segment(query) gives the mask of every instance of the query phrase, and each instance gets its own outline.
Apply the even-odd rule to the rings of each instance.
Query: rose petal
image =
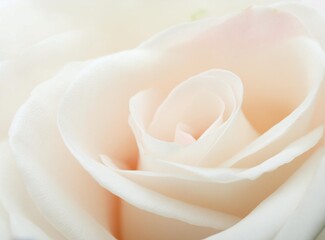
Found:
[[[212,240],[231,239],[239,239],[243,236],[248,239],[254,240],[263,239],[272,239],[283,226],[288,219],[295,211],[299,205],[306,191],[310,185],[315,172],[319,166],[320,162],[324,162],[324,156],[325,152],[324,149],[320,149],[283,185],[263,202],[256,209],[240,222],[232,227],[220,233],[207,238]]]
[[[308,138],[300,139],[289,148],[284,150],[281,155],[268,160],[265,164],[258,167],[246,170],[236,171],[224,171],[220,170],[218,175],[214,177],[209,176],[209,172],[205,172],[203,176],[204,170],[202,168],[202,176],[197,177],[193,176],[185,177],[180,175],[160,174],[155,172],[139,171],[120,170],[115,166],[113,161],[102,155],[103,162],[111,168],[113,167],[115,172],[140,185],[175,199],[218,211],[242,217],[246,215],[262,201],[266,198],[282,184],[302,163],[309,154],[301,155],[314,146],[318,142],[322,135],[322,129],[318,129],[309,134]],[[240,204],[237,200],[240,199]]]
[[[216,229],[194,226],[174,219],[162,217],[135,207],[123,201],[121,207],[122,225],[121,223],[123,239],[131,239],[129,240],[138,239],[153,239],[157,240],[174,239],[177,237],[177,239],[182,239],[193,240],[202,239],[218,232]]]
[[[64,145],[59,134],[56,124],[56,111],[62,94],[70,83],[69,81],[74,78],[86,64],[73,64],[65,69],[54,78],[38,87],[33,93],[31,97],[22,107],[16,116],[10,132],[10,141],[14,154],[25,181],[30,191],[31,197],[42,213],[48,220],[57,229],[67,238],[80,239],[90,239],[96,236],[96,239],[115,239],[107,230],[107,228],[116,233],[115,199],[95,182],[88,175],[80,166],[71,155]]]
[[[190,166],[185,166],[180,164],[163,161],[158,158],[144,158],[145,162],[146,170],[161,173],[167,173],[174,177],[180,176],[181,177],[192,177],[200,179],[205,179],[210,181],[227,182],[237,181],[243,179],[248,179],[253,180],[264,174],[271,172],[281,166],[291,162],[301,155],[313,148],[320,141],[323,136],[323,127],[319,127],[293,142],[273,156],[256,166],[251,168],[215,168],[209,169]]]
[[[69,136],[64,135],[66,144],[80,162],[84,168],[89,170],[97,181],[104,187],[122,199],[140,209],[165,217],[171,218],[195,225],[204,227],[208,227],[218,229],[223,229],[233,224],[238,221],[238,218],[221,212],[214,211],[173,199],[141,186],[116,173],[113,170],[111,166],[105,166],[89,158],[71,144]],[[65,130],[62,134],[66,134]]]
[[[232,204],[232,208],[239,210],[240,214],[246,214],[241,211],[245,211],[248,213],[250,207],[254,208],[257,204],[281,185],[285,180],[285,176],[289,176],[290,172],[294,172],[301,161],[306,156],[301,159],[296,159],[294,163],[290,163],[289,168],[281,166],[280,168],[254,181],[242,181],[237,184],[224,184],[226,183],[212,185],[201,178],[192,180],[172,177],[167,175],[159,175],[155,173],[136,171],[122,171],[115,168],[118,173],[141,185],[162,193],[165,195],[185,201],[224,211],[229,211],[229,204]],[[304,147],[310,148],[310,147],[315,145],[322,135],[322,129],[320,128],[309,134],[311,138],[301,139],[298,145],[293,144],[292,149],[287,152],[289,153],[296,150],[304,152]],[[288,161],[288,156],[284,156],[282,160]],[[106,162],[104,156],[104,162],[109,165],[112,165],[112,162]],[[302,143],[307,144],[307,146],[300,145]],[[273,163],[272,158],[269,163]],[[192,191],[194,187],[197,191]],[[240,204],[238,204],[238,199],[240,199]],[[210,202],[210,207],[206,204]]]
[[[8,143],[3,141],[0,145],[0,190],[0,207],[2,207],[3,214],[0,214],[1,218],[4,218],[5,224],[0,221],[0,236],[5,233],[8,237],[3,237],[2,239],[58,239],[65,239],[57,230],[53,228],[41,214],[39,214],[38,210],[30,198],[24,183],[16,166]],[[3,232],[1,227],[4,227]]]
[[[176,126],[175,130],[174,139],[173,141],[179,144],[183,145],[187,145],[195,142],[196,140],[190,132],[191,132],[191,130],[189,126],[181,122],[179,122]]]
[[[317,40],[325,51],[325,30],[323,26],[325,25],[325,19],[324,12],[320,12],[316,10],[321,10],[321,8],[314,9],[309,7],[305,5],[294,3],[279,3],[274,6],[277,8],[287,11],[296,16],[305,24],[313,37]],[[323,93],[325,90],[325,78],[319,91],[316,101],[315,112],[313,118],[313,126],[317,126],[325,123],[325,113],[322,115],[322,109],[324,108],[325,100],[325,96]],[[312,4],[317,1],[310,1],[310,5],[314,7],[318,5]],[[325,144],[325,137],[323,140],[323,144]]]
[[[276,236],[275,240],[286,239],[314,239],[318,234],[324,226],[325,222],[325,190],[324,186],[325,178],[324,171],[325,173],[325,152],[323,148],[323,155],[319,157],[322,158],[321,159],[319,164],[315,170],[314,177],[297,208],[297,210],[290,217],[280,231]]]
[[[11,235],[10,228],[10,224],[8,215],[6,211],[0,201],[0,235],[1,239],[10,239]]]
[[[51,77],[54,73],[68,62],[76,60],[81,60],[105,54],[109,50],[106,46],[106,41],[107,37],[103,32],[98,29],[92,29],[87,26],[77,26],[72,18],[80,18],[75,15],[66,16],[62,13],[54,13],[50,10],[43,7],[39,8],[38,4],[26,1],[25,3],[18,3],[8,7],[5,11],[1,12],[0,29],[2,33],[0,39],[0,59],[2,60],[0,70],[0,94],[1,98],[0,105],[1,112],[0,123],[0,138],[6,138],[9,126],[17,109],[27,98],[31,90],[39,83]]]
[[[325,23],[325,19],[324,15],[317,6],[321,6],[323,4],[318,4],[316,0],[312,0],[304,4],[296,2],[280,2],[273,5],[276,9],[284,10],[294,15],[299,18],[306,27],[310,33],[325,50],[325,30],[323,27]],[[323,5],[324,7],[324,2]]]
[[[127,184],[137,189],[132,191],[135,193],[128,197],[123,191],[123,189],[115,190],[114,185],[106,180],[103,184],[111,190],[117,192],[117,194],[128,201],[125,202],[130,202],[139,208],[162,216],[178,220],[198,226],[214,228],[219,230],[231,225],[238,221],[239,218],[220,212],[201,207],[196,204],[189,204],[182,200],[180,201],[172,197],[171,199],[167,193],[160,194],[155,188],[156,192],[149,190],[151,189],[150,182],[143,184],[141,177],[145,180],[150,180],[157,181],[154,179],[161,179],[159,175],[153,175],[153,179],[149,172],[141,172],[137,174],[138,171],[133,175],[133,171],[129,172],[126,172],[119,170],[112,160],[105,156],[101,156],[102,160],[106,166],[106,171],[109,171],[110,176],[115,176],[114,179],[120,179],[122,184]],[[200,216],[193,215],[190,217],[186,215],[196,214],[194,213],[200,209],[201,209]],[[156,209],[150,209],[153,202]],[[132,176],[140,176],[140,178],[133,178]],[[172,210],[166,211],[166,208],[171,208]],[[131,191],[131,187],[128,187],[128,192]],[[178,180],[174,178],[176,185]],[[161,213],[162,209],[167,212]],[[163,179],[161,183],[165,184]],[[170,182],[166,183],[170,186]],[[183,187],[187,187],[184,183]],[[174,214],[169,213],[174,211]],[[204,222],[201,218],[205,219]],[[147,175],[150,178],[146,178]],[[201,219],[201,222],[197,221]]]
[[[198,226],[214,228],[220,230],[232,225],[239,220],[237,217],[208,209],[171,198],[167,196],[151,190],[136,183],[115,172],[111,164],[104,166],[86,159],[81,159],[81,164],[89,169],[96,172],[95,178],[100,182],[100,184],[124,200],[140,209],[162,216],[178,220]],[[72,150],[76,155],[81,154],[76,151]]]

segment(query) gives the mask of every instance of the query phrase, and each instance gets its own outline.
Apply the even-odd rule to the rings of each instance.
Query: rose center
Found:
[[[188,92],[176,94],[168,99],[158,108],[148,128],[148,133],[157,138],[166,141],[173,141],[180,144],[189,144],[197,140],[213,122],[218,122],[218,124],[222,124],[225,108],[225,104],[217,95],[205,89],[188,89]]]
[[[229,73],[219,70],[214,70],[193,77],[177,86],[165,97],[157,91],[151,90],[141,92],[134,98],[142,98],[141,102],[135,103],[138,112],[142,108],[142,124],[148,134],[157,139],[167,142],[174,142],[182,145],[186,145],[194,142],[200,138],[211,126],[218,127],[230,116],[238,104],[234,87],[229,79]]]
[[[134,96],[130,101],[130,124],[135,135],[140,152],[140,165],[141,169],[147,169],[147,163],[158,156],[169,161],[174,161],[194,165],[209,167],[227,159],[257,137],[256,133],[240,110],[243,96],[243,89],[240,79],[234,74],[225,70],[210,70],[188,79],[177,86],[166,96],[162,93],[152,89],[143,91]]]

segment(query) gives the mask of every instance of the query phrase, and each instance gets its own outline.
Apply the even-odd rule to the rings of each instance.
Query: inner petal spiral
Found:
[[[142,91],[133,97],[130,102],[130,124],[136,137],[140,151],[140,165],[146,161],[145,158],[156,156],[161,157],[169,161],[181,162],[186,164],[204,166],[208,167],[216,165],[225,160],[252,140],[257,136],[255,131],[250,125],[240,110],[242,101],[243,93],[242,85],[240,79],[231,72],[223,70],[211,70],[193,77],[183,82],[172,90],[166,97],[153,90]]]
[[[197,139],[217,120],[222,121],[225,109],[225,102],[220,97],[220,96],[207,86],[209,83],[204,84],[204,77],[198,75],[198,78],[193,81],[182,84],[173,90],[166,99],[158,108],[155,113],[153,119],[148,127],[148,133],[157,138],[167,141],[172,141],[175,135],[177,127],[191,135],[193,138]],[[219,89],[229,93],[232,91],[221,81],[217,83]]]

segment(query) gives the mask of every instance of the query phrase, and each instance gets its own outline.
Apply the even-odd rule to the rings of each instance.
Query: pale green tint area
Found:
[[[207,16],[207,11],[203,9],[199,9],[201,10],[198,10],[191,15],[191,20],[193,21],[201,19]]]
[[[325,226],[322,231],[320,233],[315,240],[325,240]]]

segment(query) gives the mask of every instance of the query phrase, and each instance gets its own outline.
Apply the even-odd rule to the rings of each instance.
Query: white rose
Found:
[[[93,2],[63,2],[35,1],[1,4],[3,14],[1,46],[1,85],[0,206],[0,239],[274,239],[315,239],[325,225],[325,153],[323,131],[325,119],[324,105],[325,77],[325,23],[324,16],[307,6],[286,2],[243,9],[256,1],[248,1],[232,6],[220,1],[214,4],[180,1],[173,4],[122,3],[118,5],[103,1]],[[109,53],[133,46],[156,30],[174,23],[199,18],[205,15],[205,19],[177,26],[155,36],[134,49],[109,55]],[[153,12],[145,10],[139,15],[133,12],[134,6],[153,8]],[[27,100],[28,92],[43,80],[48,80],[35,88]],[[159,21],[146,22],[164,14]],[[145,22],[149,28],[140,29]],[[208,18],[211,14],[220,18]],[[10,123],[9,141],[7,136]]]

